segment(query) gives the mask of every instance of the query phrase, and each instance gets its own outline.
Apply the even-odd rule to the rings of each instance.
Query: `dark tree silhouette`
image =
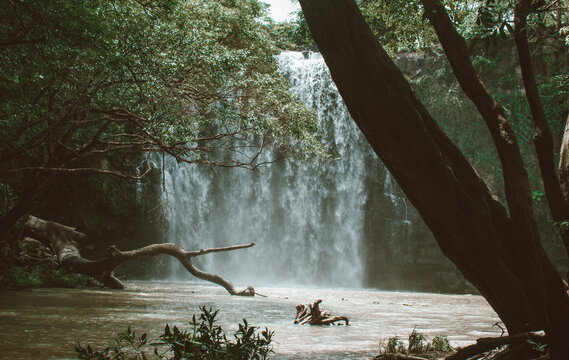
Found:
[[[500,158],[504,176],[507,207],[494,198],[485,184],[462,153],[429,114],[399,70],[375,38],[353,0],[300,0],[306,20],[336,84],[353,118],[371,145],[425,221],[443,252],[481,293],[501,318],[511,335],[530,331],[543,330],[551,347],[551,359],[567,359],[569,350],[566,345],[569,338],[569,300],[562,278],[544,252],[534,217],[529,183],[515,135],[502,107],[489,93],[479,78],[470,60],[466,43],[453,26],[443,5],[437,0],[422,0],[426,14],[433,25],[462,89],[474,103],[489,128]],[[547,195],[563,201],[556,192],[560,185],[554,183],[550,177],[557,177],[552,161],[540,158],[544,181],[549,182]],[[519,38],[523,29],[517,31],[521,59],[528,56],[522,45],[527,39]],[[542,152],[552,151],[551,145],[544,142]],[[525,1],[520,1],[517,17],[521,15]],[[538,131],[543,124],[538,120]],[[560,209],[562,219],[565,210]]]

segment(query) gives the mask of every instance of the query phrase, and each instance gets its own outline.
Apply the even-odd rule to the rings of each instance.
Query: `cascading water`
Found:
[[[284,52],[277,58],[281,71],[291,84],[292,90],[309,106],[318,113],[323,140],[330,149],[333,159],[301,163],[279,162],[255,170],[214,168],[196,165],[179,165],[172,161],[166,164],[165,184],[168,209],[167,214],[170,224],[169,240],[188,249],[195,249],[253,242],[257,245],[249,249],[200,257],[195,262],[205,270],[217,273],[239,283],[276,283],[333,286],[362,286],[364,264],[361,259],[364,210],[367,193],[365,189],[365,158],[370,156],[369,147],[350,118],[319,54],[304,54],[296,52]],[[179,265],[173,263],[173,276],[186,279],[187,275]]]

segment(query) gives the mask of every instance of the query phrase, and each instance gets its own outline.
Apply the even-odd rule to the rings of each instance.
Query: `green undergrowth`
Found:
[[[175,326],[171,327],[167,325],[161,335],[156,339],[149,339],[145,333],[139,336],[130,327],[115,338],[114,344],[107,346],[102,350],[96,350],[89,346],[76,345],[75,349],[79,359],[112,360],[143,360],[147,359],[178,360],[192,359],[207,360],[243,360],[266,359],[273,351],[271,347],[273,332],[266,328],[259,333],[259,328],[248,323],[245,318],[239,325],[232,339],[228,338],[223,329],[216,323],[219,310],[208,309],[203,306],[198,320],[194,314],[188,329],[181,329]]]
[[[379,346],[380,350],[380,355],[375,359],[380,360],[395,360],[399,358],[398,355],[410,355],[428,359],[435,359],[442,358],[454,350],[448,341],[447,336],[437,335],[433,337],[431,341],[428,341],[426,335],[419,332],[414,328],[406,341],[397,336],[392,337],[386,340],[380,342]]]
[[[10,267],[0,275],[0,289],[11,289],[16,290],[34,288],[57,287],[65,288],[88,287],[99,286],[98,282],[89,277],[83,275],[72,273],[51,262],[44,262],[39,264],[30,264]]]

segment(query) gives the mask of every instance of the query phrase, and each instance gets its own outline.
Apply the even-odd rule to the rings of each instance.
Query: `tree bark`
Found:
[[[310,29],[352,117],[378,155],[421,215],[444,253],[482,294],[498,314],[511,334],[542,329],[551,337],[569,339],[569,301],[560,276],[543,251],[533,216],[528,182],[515,139],[503,112],[467,64],[469,60],[462,40],[454,34],[448,34],[453,28],[442,18],[442,36],[449,36],[450,56],[455,59],[453,67],[462,86],[477,100],[477,104],[491,130],[502,161],[507,192],[508,210],[494,197],[461,152],[441,129],[420,102],[402,74],[378,43],[353,0],[299,0]],[[434,11],[443,17],[439,2],[425,1],[427,13]]]
[[[556,172],[556,168],[554,158],[553,137],[545,115],[544,109],[540,97],[531,61],[531,55],[528,41],[527,30],[527,18],[530,12],[531,4],[531,0],[519,0],[516,4],[515,8],[514,31],[514,36],[523,79],[525,92],[530,108],[534,125],[536,130],[534,141],[537,156],[546,196],[553,220],[557,222],[569,220],[569,208],[568,203],[563,196],[559,177]],[[569,256],[569,229],[559,230],[564,244],[567,255]]]
[[[558,167],[559,175],[562,188],[562,192],[565,202],[569,204],[569,114],[568,116],[565,127],[560,150],[560,159]]]
[[[500,338],[484,338],[478,339],[476,344],[468,346],[459,350],[455,353],[445,358],[445,360],[465,360],[469,359],[493,349],[497,348],[503,345],[515,345],[526,344],[528,339],[538,343],[544,341],[544,334],[540,332],[529,332],[527,333],[520,333],[515,335],[499,337]]]
[[[48,246],[52,247],[57,255],[59,263],[74,272],[94,277],[102,282],[105,286],[116,289],[123,289],[124,285],[113,273],[114,269],[123,263],[162,254],[173,256],[193,275],[203,280],[215,283],[225,288],[231,295],[254,296],[255,292],[254,287],[248,287],[244,290],[238,291],[231,282],[217,275],[205,272],[197,268],[192,264],[191,259],[196,256],[208,254],[214,252],[230,251],[254,246],[254,243],[217,248],[203,249],[196,251],[185,251],[180,246],[171,243],[155,244],[128,251],[120,251],[114,246],[109,246],[105,258],[93,261],[83,258],[80,253],[81,249],[89,246],[86,235],[71,227],[54,222],[43,220],[30,215],[24,226],[24,230]]]

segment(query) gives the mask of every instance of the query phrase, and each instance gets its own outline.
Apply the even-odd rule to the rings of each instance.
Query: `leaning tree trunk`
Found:
[[[149,245],[138,249],[127,251],[120,251],[114,246],[110,246],[105,257],[97,260],[88,260],[81,256],[80,250],[89,246],[86,235],[71,227],[54,222],[43,220],[30,215],[24,226],[25,232],[53,249],[58,258],[58,262],[63,266],[74,272],[90,276],[100,280],[105,286],[116,289],[123,289],[124,285],[113,273],[114,269],[123,263],[162,254],[173,256],[193,275],[201,279],[218,284],[226,289],[231,295],[254,296],[256,292],[252,286],[238,292],[231,282],[217,275],[205,272],[197,268],[192,264],[191,259],[196,256],[208,254],[214,252],[229,251],[251,247],[255,245],[254,243],[218,248],[203,249],[196,251],[186,251],[176,244],[166,243]]]
[[[400,71],[378,43],[353,0],[299,0],[308,25],[350,113],[376,153],[392,174],[429,227],[442,251],[483,295],[501,318],[511,334],[543,329],[555,349],[566,351],[562,345],[569,337],[569,302],[561,278],[543,250],[532,211],[528,181],[514,135],[499,106],[489,95],[474,72],[461,68],[468,59],[463,41],[451,34],[450,44],[458,65],[455,71],[465,71],[460,82],[472,92],[469,96],[478,98],[478,107],[490,127],[501,158],[507,190],[508,211],[496,200],[462,153],[441,129],[420,102]],[[430,1],[434,8],[425,10],[438,12],[439,3]]]

